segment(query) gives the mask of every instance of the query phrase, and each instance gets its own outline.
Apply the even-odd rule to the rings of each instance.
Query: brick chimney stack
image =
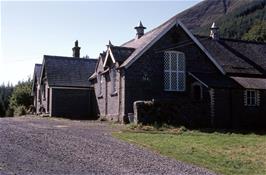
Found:
[[[80,47],[78,45],[78,40],[76,40],[75,43],[75,45],[72,49],[73,53],[73,57],[80,58]]]

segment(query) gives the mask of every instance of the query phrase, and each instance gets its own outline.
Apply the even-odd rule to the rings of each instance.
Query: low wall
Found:
[[[195,102],[191,101],[187,98],[184,98],[182,101],[178,100],[172,101],[174,100],[166,101],[168,100],[139,101],[135,101],[133,106],[134,112],[134,123],[150,124],[154,124],[156,122],[159,124],[164,123],[172,125],[191,127],[210,127],[210,121],[209,106],[208,102]]]

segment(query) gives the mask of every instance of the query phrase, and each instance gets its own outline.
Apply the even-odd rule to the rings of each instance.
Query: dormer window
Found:
[[[175,51],[167,51],[165,52],[164,53],[164,90],[167,91],[185,91],[185,67],[185,54],[181,52]]]

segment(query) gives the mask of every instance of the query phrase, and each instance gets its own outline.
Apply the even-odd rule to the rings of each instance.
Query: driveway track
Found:
[[[111,126],[110,124],[91,121],[76,121],[51,118],[29,117],[17,117],[13,118],[0,118],[0,175],[9,175],[13,174],[24,175],[28,174],[39,175],[61,175],[70,174],[76,175],[99,174],[117,175],[120,174],[149,174],[153,175],[158,174],[193,175],[213,175],[214,173],[205,169],[174,160],[160,155],[144,148],[139,147],[135,145],[124,142],[112,137],[110,132],[120,129]]]

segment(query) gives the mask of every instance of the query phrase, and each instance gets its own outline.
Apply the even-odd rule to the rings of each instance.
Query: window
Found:
[[[116,93],[116,72],[115,68],[112,68],[111,71],[111,76],[112,90],[112,94],[115,93]]]
[[[244,102],[245,106],[259,106],[259,91],[255,90],[246,90],[244,94],[244,100],[245,98]]]
[[[184,53],[180,52],[172,51],[168,51],[164,53],[164,89],[167,91],[184,91],[185,89],[185,57]]]
[[[97,95],[101,96],[102,94],[103,78],[102,76],[104,76],[99,74],[98,73],[98,78],[99,90],[99,94]]]

